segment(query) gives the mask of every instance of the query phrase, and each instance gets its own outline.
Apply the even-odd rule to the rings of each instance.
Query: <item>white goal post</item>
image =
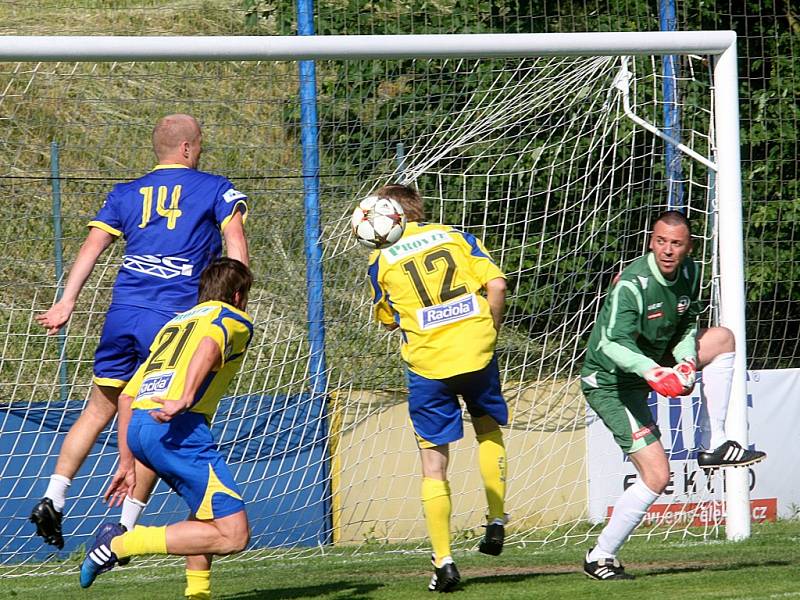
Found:
[[[0,36],[0,63],[145,61],[149,62],[354,60],[515,58],[605,56],[701,55],[713,57],[713,114],[714,155],[709,157],[715,168],[716,232],[721,245],[717,256],[719,281],[717,312],[719,324],[733,330],[736,340],[735,373],[728,414],[727,434],[746,447],[748,442],[744,270],[736,34],[730,31],[700,31],[696,32],[629,32],[550,34],[495,34],[352,36],[135,37],[131,36]],[[738,540],[749,537],[751,520],[748,473],[745,469],[726,469],[727,539]],[[569,94],[572,90],[564,89],[558,93]]]

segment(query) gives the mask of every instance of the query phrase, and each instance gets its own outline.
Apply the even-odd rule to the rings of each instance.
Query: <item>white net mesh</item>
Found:
[[[649,220],[666,206],[663,144],[626,118],[614,79],[621,65],[619,56],[522,60],[477,60],[321,62],[317,63],[326,371],[316,374],[308,340],[303,188],[296,65],[279,63],[200,63],[0,64],[0,117],[6,134],[0,148],[2,283],[0,287],[0,425],[0,562],[8,575],[65,570],[59,560],[88,541],[99,522],[118,517],[102,505],[101,495],[115,466],[116,436],[104,433],[69,490],[64,525],[67,547],[55,555],[42,545],[26,517],[44,490],[64,434],[81,410],[90,388],[92,358],[121,254],[120,243],[105,254],[82,293],[72,320],[62,336],[46,337],[32,317],[49,306],[56,294],[59,246],[67,266],[73,260],[89,222],[113,182],[137,177],[154,165],[149,140],[154,121],[171,112],[193,113],[204,127],[203,169],[224,174],[251,197],[247,228],[256,283],[248,307],[258,330],[241,372],[218,411],[213,430],[248,501],[255,557],[312,554],[343,547],[367,551],[389,542],[420,550],[427,547],[420,502],[417,452],[404,405],[404,377],[396,339],[370,323],[365,254],[348,233],[348,217],[354,202],[380,184],[398,180],[415,182],[425,198],[428,218],[461,227],[482,238],[508,277],[510,292],[506,320],[498,348],[505,392],[514,417],[506,433],[509,461],[509,543],[583,540],[597,531],[590,523],[589,480],[597,455],[587,455],[587,415],[577,380],[587,336],[613,274],[645,250]],[[450,468],[456,548],[473,548],[486,510],[470,428],[452,450]],[[684,161],[684,199],[697,236],[694,254],[705,268],[706,321],[713,319],[713,181],[706,166]],[[683,142],[705,156],[712,156],[710,74],[705,58],[685,58],[688,76],[681,80]],[[698,398],[660,406],[660,422],[679,470],[696,468],[688,457],[698,412]],[[650,123],[661,123],[659,60],[654,57],[631,59],[631,109]],[[181,500],[160,484],[142,519],[143,524],[172,522],[186,517]],[[697,473],[669,499],[701,503],[722,498],[718,485],[710,492]],[[707,534],[716,524],[690,531],[685,518],[643,532]],[[60,171],[51,174],[50,141],[58,141]],[[325,394],[312,394],[312,380],[326,383]],[[56,215],[64,234],[54,239]],[[596,502],[613,505],[611,493]]]

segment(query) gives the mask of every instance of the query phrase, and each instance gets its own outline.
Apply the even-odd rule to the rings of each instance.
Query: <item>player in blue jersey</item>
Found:
[[[252,277],[247,267],[232,258],[220,258],[211,263],[202,273],[197,305],[171,319],[156,335],[148,356],[120,395],[118,427],[119,469],[104,497],[113,505],[132,492],[139,474],[146,470],[154,472],[185,500],[190,510],[188,520],[161,527],[137,526],[127,531],[121,524],[109,523],[102,526],[81,567],[80,584],[88,588],[99,574],[112,568],[122,559],[141,554],[169,554],[187,556],[187,599],[198,600],[211,598],[210,579],[211,556],[231,554],[243,550],[249,539],[249,527],[241,494],[223,457],[217,450],[209,426],[221,397],[239,369],[253,333],[253,324],[245,310]]]
[[[377,190],[374,195],[395,199],[403,208],[408,222],[401,238],[394,245],[371,253],[368,273],[372,287],[375,318],[390,330],[398,329],[401,334],[401,355],[407,366],[409,412],[419,448],[422,467],[421,497],[433,554],[434,573],[428,587],[430,591],[449,592],[460,582],[460,576],[451,555],[450,534],[451,493],[448,480],[449,444],[463,438],[462,408],[457,397],[462,397],[470,415],[478,444],[478,461],[488,506],[486,530],[478,551],[498,556],[502,551],[505,533],[506,452],[500,426],[508,423],[508,408],[502,395],[495,347],[504,311],[506,287],[505,276],[477,237],[446,225],[425,222],[423,202],[417,190],[406,185],[390,184]]]
[[[46,312],[35,317],[51,336],[69,321],[80,292],[102,253],[118,238],[126,240],[123,261],[114,285],[112,298],[95,355],[93,385],[86,407],[65,438],[43,499],[34,507],[30,518],[46,543],[62,548],[64,544],[61,525],[67,490],[98,436],[116,414],[118,394],[145,358],[154,335],[170,318],[196,304],[199,277],[204,267],[221,254],[223,237],[229,256],[249,265],[244,225],[247,214],[247,198],[224,177],[197,170],[202,150],[202,132],[196,120],[189,115],[176,114],[163,117],[154,128],[152,139],[158,165],[149,173],[133,181],[115,185],[97,214],[89,223],[89,232],[70,271],[62,297]],[[121,523],[131,528],[142,510],[154,483],[143,476],[135,498],[128,498],[123,506]]]

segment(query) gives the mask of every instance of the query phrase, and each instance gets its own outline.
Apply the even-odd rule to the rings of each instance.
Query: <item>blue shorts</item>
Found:
[[[506,425],[508,421],[508,408],[501,392],[498,364],[495,356],[486,367],[478,371],[457,375],[443,380],[429,379],[406,369],[409,392],[408,400],[410,417],[421,448],[441,445],[453,442],[463,437],[463,427],[462,412],[457,396],[461,395],[470,414],[473,418],[489,415],[500,425]]]
[[[127,436],[128,444],[136,459],[159,475],[185,501],[196,518],[202,520],[218,519],[245,510],[241,494],[226,463],[216,447],[204,415],[198,413],[188,412],[177,416],[167,423],[156,422],[150,415],[148,410],[134,409]]]
[[[176,313],[172,312],[162,312],[130,306],[112,306],[108,310],[98,346],[95,352],[94,369],[94,382],[99,385],[122,388],[130,380],[141,363],[148,357],[150,345],[158,332]]]

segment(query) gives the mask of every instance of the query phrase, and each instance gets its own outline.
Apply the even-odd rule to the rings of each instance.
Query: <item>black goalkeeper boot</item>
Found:
[[[732,440],[728,440],[713,451],[702,451],[697,453],[697,462],[700,467],[707,470],[723,467],[737,467],[748,466],[757,463],[767,457],[765,452],[743,448],[738,442]]]

